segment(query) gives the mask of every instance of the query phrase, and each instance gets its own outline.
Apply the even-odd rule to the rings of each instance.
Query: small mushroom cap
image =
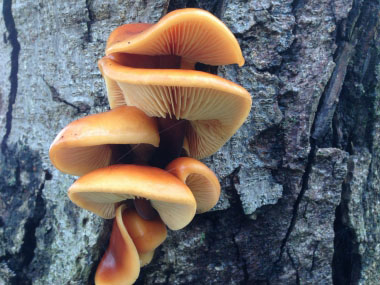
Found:
[[[192,191],[197,203],[197,213],[203,213],[209,210],[215,206],[219,199],[220,195],[220,185],[218,179],[212,170],[209,169],[206,165],[199,161],[192,158],[186,157],[181,157],[174,160],[166,166],[166,170],[177,177],[187,185]]]
[[[227,27],[216,17],[210,13],[204,10],[191,8],[175,10],[167,14],[157,23],[153,25],[145,24],[126,24],[114,30],[111,34],[108,40],[106,50],[106,55],[120,52],[125,53],[145,55],[175,55],[180,56],[191,62],[199,62],[211,65],[223,65],[236,63],[241,67],[244,63],[244,59],[239,45],[235,37]]]
[[[118,208],[116,211],[116,218],[114,222],[109,244],[109,246],[97,268],[95,279],[95,285],[116,285],[133,284],[138,277],[140,270],[140,264],[139,255],[135,246],[126,228],[124,227],[122,217],[124,206]]]
[[[122,216],[124,225],[127,229],[134,243],[139,254],[143,253],[147,253],[155,249],[165,240],[167,236],[167,232],[166,227],[159,217],[152,220],[146,220],[139,216],[136,210],[130,208],[125,210]]]
[[[112,109],[123,104],[137,107],[150,117],[154,117],[184,119],[190,122],[186,132],[186,137],[189,147],[189,155],[198,159],[206,157],[217,151],[237,130],[244,122],[250,111],[252,101],[249,93],[242,87],[232,82],[208,73],[191,70],[181,70],[163,69],[165,70],[132,68],[121,65],[110,58],[105,57],[99,61],[99,66],[105,79],[113,84],[108,84],[108,97]]]
[[[196,208],[196,203],[193,195],[190,189],[176,177],[169,173],[161,169],[149,166],[131,165],[113,165],[108,167],[95,170],[81,177],[69,188],[68,193],[69,198],[77,205],[94,213],[104,218],[113,218],[115,214],[115,205],[118,203],[127,199],[134,199],[135,197],[144,198],[150,200],[152,207],[156,209],[162,220],[170,229],[175,230],[183,228],[191,221],[195,214]]]
[[[110,164],[112,155],[111,144],[149,144],[157,147],[159,144],[159,135],[156,120],[148,116],[136,107],[123,106],[107,112],[88,116],[77,120],[71,123],[67,126],[57,135],[50,148],[49,153],[51,161],[56,168],[63,172],[75,175],[80,176],[98,168],[104,167]]]
[[[135,209],[130,208],[123,211],[122,217],[123,221],[123,226],[125,226],[133,241],[135,245],[139,255],[140,262],[140,266],[142,267],[150,263],[152,259],[154,254],[154,250],[162,243],[163,243],[167,236],[167,232],[166,227],[159,217],[152,220],[145,220],[137,213]]]

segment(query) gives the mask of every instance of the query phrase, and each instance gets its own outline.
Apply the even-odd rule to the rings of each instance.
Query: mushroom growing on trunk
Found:
[[[114,30],[108,39],[105,57],[99,61],[99,67],[106,82],[108,97],[111,108],[122,105],[135,106],[144,111],[148,116],[157,117],[161,138],[160,149],[156,158],[152,163],[156,166],[163,167],[178,156],[185,141],[188,147],[190,157],[203,158],[216,152],[236,131],[242,124],[250,111],[251,97],[245,89],[233,83],[216,76],[193,70],[196,62],[213,65],[222,65],[236,63],[243,66],[244,60],[238,42],[229,29],[216,17],[204,10],[189,8],[174,11],[166,15],[156,24],[137,23],[124,25]]]
[[[142,145],[136,146],[140,144],[150,145],[152,149],[159,146],[159,135],[156,120],[149,117],[140,110],[135,107],[122,106],[107,112],[87,116],[71,123],[67,126],[57,135],[50,148],[49,153],[51,161],[56,168],[63,172],[74,175],[81,176],[93,170],[107,166],[120,161],[128,150],[125,145],[133,145],[134,150],[129,152],[135,154],[131,162],[135,163],[142,160],[142,156],[144,155],[142,149],[146,150],[150,148]],[[144,160],[148,160],[147,156]]]
[[[185,130],[184,134],[188,143],[190,156],[200,159],[209,156],[218,150],[242,125],[249,113],[251,106],[251,98],[249,93],[242,87],[232,82],[217,76],[203,72],[191,70],[159,69],[153,69],[133,68],[122,65],[107,56],[99,61],[100,70],[105,78],[114,82],[119,89],[108,89],[108,95],[110,102],[115,101],[130,106],[135,106],[151,117],[159,117],[158,124],[163,120],[170,120],[165,128],[169,129],[182,121],[188,123],[182,126]],[[183,137],[178,139],[183,141]]]
[[[177,230],[186,226],[194,217],[196,210],[196,201],[191,191],[186,185],[173,175],[164,170],[155,167],[134,165],[114,165],[95,170],[81,177],[69,188],[68,193],[69,198],[77,205],[94,213],[104,218],[109,219],[114,217],[116,208],[119,204],[129,199],[142,198],[150,200],[152,207],[156,210],[165,224],[172,230]]]
[[[172,56],[172,62],[178,57],[178,67],[189,69],[193,69],[196,62],[199,62],[210,65],[223,65],[236,63],[241,67],[244,63],[244,59],[241,52],[240,46],[235,37],[225,24],[212,14],[202,9],[187,8],[174,11],[167,14],[157,24],[134,23],[120,26],[111,33],[107,42],[106,55],[121,53],[126,54],[147,56],[151,57]]]

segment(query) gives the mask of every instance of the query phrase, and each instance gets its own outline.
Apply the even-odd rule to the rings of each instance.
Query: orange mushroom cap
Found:
[[[95,279],[95,285],[122,285],[133,284],[139,276],[140,266],[139,255],[131,237],[123,223],[122,214],[124,207],[123,205],[116,210],[116,218],[114,222],[109,244],[109,245],[97,268]]]
[[[139,274],[139,268],[149,263],[153,257],[154,251],[166,238],[167,232],[165,226],[159,218],[149,221],[143,219],[132,209],[127,209],[124,203],[117,208],[113,227],[108,248],[98,266],[95,277],[95,282],[97,285],[106,284],[132,284],[137,278]]]
[[[149,263],[152,259],[154,254],[154,250],[165,240],[167,236],[167,232],[166,227],[159,217],[152,220],[146,220],[141,217],[134,209],[130,208],[124,211],[122,216],[124,225],[127,229],[134,243],[139,254],[140,260],[140,265],[144,266]]]
[[[237,130],[243,123],[248,115],[251,107],[251,98],[249,93],[242,87],[232,82],[211,74],[193,70],[153,69],[131,68],[120,64],[108,57],[105,57],[99,61],[99,67],[106,81],[109,101],[112,108],[125,104],[129,106],[136,106],[149,116],[154,117],[184,119],[190,122],[186,135],[189,148],[189,155],[199,159],[210,155],[217,151]]]
[[[139,253],[146,253],[151,251],[158,247],[166,238],[167,234],[166,227],[158,216],[152,220],[146,220],[141,217],[134,209],[130,208],[123,211],[123,222],[125,226],[128,230],[135,245]]]
[[[187,185],[192,191],[197,203],[197,213],[203,213],[209,210],[215,206],[219,199],[220,195],[220,185],[218,179],[212,170],[209,169],[206,165],[199,161],[192,158],[186,157],[181,157],[174,160],[166,166],[166,170],[177,177]]]
[[[107,167],[95,170],[79,178],[68,190],[68,196],[74,203],[83,208],[91,211],[104,218],[113,218],[115,214],[115,207],[119,202],[137,197],[150,200],[152,207],[156,209],[162,220],[170,229],[175,230],[183,228],[191,221],[195,214],[196,208],[196,201],[190,189],[176,177],[166,171],[155,167],[135,165],[114,165]]]
[[[127,24],[117,28],[111,34],[108,40],[106,50],[106,55],[117,53],[124,53],[144,55],[176,55],[185,58],[185,61],[196,62],[212,65],[223,65],[237,63],[241,67],[244,63],[244,59],[239,45],[235,37],[229,29],[216,17],[205,10],[192,8],[175,10],[167,14],[157,23],[153,25],[149,24]]]
[[[145,115],[145,113],[135,107],[122,106],[107,112],[88,116],[77,120],[71,123],[67,126],[57,135],[50,148],[49,153],[50,158],[54,166],[62,172],[79,176],[98,168],[107,166],[111,163],[112,155],[112,150],[111,145],[118,144],[149,144],[157,147],[159,144],[159,135],[156,120]]]

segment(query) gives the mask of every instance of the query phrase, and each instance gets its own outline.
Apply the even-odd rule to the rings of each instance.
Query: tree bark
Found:
[[[96,64],[104,54],[105,43],[110,32],[119,25],[131,22],[156,22],[169,11],[186,7],[198,7],[208,10],[225,22],[240,42],[247,63],[241,68],[234,66],[217,67],[217,74],[244,86],[252,94],[253,104],[249,118],[235,136],[218,152],[203,161],[215,171],[222,184],[222,197],[214,211],[197,216],[189,226],[179,231],[169,231],[168,239],[156,252],[153,262],[142,269],[137,284],[377,284],[380,277],[380,9],[379,0],[222,0],[175,0],[101,1],[3,0],[0,29],[3,39],[0,43],[0,141],[0,284],[93,284],[96,267],[107,245],[111,224],[72,204],[65,193],[74,180],[72,176],[62,174],[51,165],[48,156],[49,146],[60,129],[75,119],[108,109],[104,83]]]

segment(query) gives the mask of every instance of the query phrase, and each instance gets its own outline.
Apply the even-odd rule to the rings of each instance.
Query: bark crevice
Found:
[[[93,41],[92,36],[92,24],[94,23],[95,19],[94,14],[91,7],[92,3],[92,0],[86,0],[85,3],[88,15],[88,19],[86,22],[87,28],[87,32],[84,39],[88,43]]]
[[[81,104],[80,106],[74,105],[76,104],[71,103],[64,99],[62,97],[59,93],[57,89],[52,85],[50,85],[43,77],[43,80],[47,87],[48,87],[53,101],[65,104],[65,105],[69,106],[75,110],[76,112],[76,114],[84,113],[88,113],[91,108],[90,106],[86,104]]]
[[[20,44],[18,41],[18,34],[12,12],[12,0],[3,0],[2,14],[8,34],[8,40],[10,43],[12,48],[11,55],[11,69],[9,78],[10,84],[10,89],[8,97],[8,108],[6,114],[5,133],[2,139],[1,146],[1,150],[4,155],[7,147],[7,141],[11,131],[12,126],[12,122],[13,106],[16,100],[18,85],[18,76],[19,62]]]
[[[302,177],[302,185],[300,193],[298,195],[293,207],[292,217],[288,228],[284,238],[281,243],[279,256],[275,263],[276,264],[280,262],[282,258],[287,242],[296,224],[297,218],[298,216],[299,206],[305,193],[308,188],[308,184],[309,176],[311,172],[314,162],[317,150],[317,148],[314,140],[311,138],[310,144],[311,148],[309,154],[308,153],[307,164],[305,170]]]

